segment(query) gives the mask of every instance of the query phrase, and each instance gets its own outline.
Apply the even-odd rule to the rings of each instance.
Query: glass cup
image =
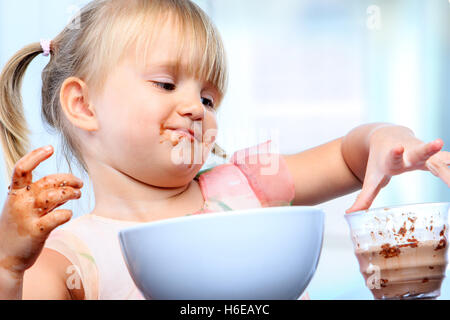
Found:
[[[448,215],[450,207],[450,202],[440,203],[424,203],[373,209],[346,214],[345,217],[350,227],[351,235],[356,256],[360,266],[360,270],[375,299],[433,299],[438,297],[448,262]]]

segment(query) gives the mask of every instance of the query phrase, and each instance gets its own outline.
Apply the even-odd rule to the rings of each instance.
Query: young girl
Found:
[[[100,0],[92,2],[82,9],[79,28],[67,27],[51,42],[34,43],[22,49],[5,66],[0,79],[0,110],[2,143],[9,175],[12,180],[0,220],[0,299],[142,299],[127,271],[118,244],[117,230],[139,223],[199,213],[284,205],[314,205],[362,189],[350,212],[369,208],[378,191],[387,184],[392,176],[411,170],[429,170],[450,186],[449,153],[442,151],[443,143],[440,139],[427,144],[416,138],[410,128],[380,123],[363,125],[351,131],[345,136],[318,147],[293,155],[281,155],[268,152],[269,143],[236,152],[229,162],[198,174],[210,151],[219,154],[221,149],[214,143],[217,126],[215,113],[225,93],[227,74],[224,49],[219,34],[205,14],[189,0]],[[80,198],[83,182],[70,174],[54,174],[32,182],[32,170],[54,153],[51,145],[29,152],[27,130],[20,97],[21,81],[29,63],[42,52],[51,58],[42,75],[42,110],[45,121],[61,133],[67,157],[73,157],[92,178],[96,202],[92,212],[70,222],[71,211],[55,209],[70,200]],[[268,158],[272,168],[267,170]]]

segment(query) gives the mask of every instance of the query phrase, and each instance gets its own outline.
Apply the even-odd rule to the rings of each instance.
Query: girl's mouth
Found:
[[[197,134],[196,130],[195,133],[192,129],[183,127],[174,127],[176,126],[170,127],[165,127],[161,124],[160,132],[161,136],[165,136],[167,138],[171,141],[172,145],[174,145],[178,144],[181,140],[182,139],[187,138],[190,143],[195,142],[193,143],[197,142],[202,143],[203,134],[202,136],[201,129]]]
[[[185,132],[187,131],[184,129],[175,129],[177,130],[170,129],[172,130],[174,134],[178,134],[180,138],[181,137],[185,137],[187,138],[192,142],[194,142],[195,138],[194,135],[189,132]]]
[[[189,130],[182,128],[174,129],[176,128],[167,128],[165,129],[165,133],[164,135],[168,138],[169,138],[173,145],[174,144],[179,144],[177,143],[181,141],[181,139],[187,138],[190,143],[194,142],[199,140],[194,137],[194,136]]]

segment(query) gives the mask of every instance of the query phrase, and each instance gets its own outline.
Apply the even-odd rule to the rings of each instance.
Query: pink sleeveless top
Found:
[[[73,267],[68,272],[68,285],[76,285],[77,278],[83,285],[86,299],[126,300],[131,299],[143,299],[142,295],[137,288],[128,272],[120,249],[118,235],[119,230],[141,223],[111,219],[89,214],[72,221],[52,232],[46,243],[45,247],[56,251],[63,255],[72,263]],[[256,146],[235,152],[228,163],[200,172],[197,177],[205,202],[203,208],[192,214],[197,214],[275,206],[286,206],[291,204],[295,194],[294,181],[283,158],[278,154],[270,153],[270,140]]]

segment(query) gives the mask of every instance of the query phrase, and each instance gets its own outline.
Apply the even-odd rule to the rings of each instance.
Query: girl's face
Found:
[[[134,49],[116,66],[110,71],[101,94],[92,98],[100,130],[95,132],[99,140],[100,150],[95,150],[97,159],[123,173],[146,184],[162,187],[177,187],[184,186],[192,180],[201,168],[214,143],[217,129],[216,115],[214,108],[220,97],[217,89],[204,80],[198,79],[187,72],[185,67],[188,62],[173,60],[178,52],[176,32],[172,24],[166,23],[154,36],[145,64],[136,57],[137,53]],[[193,132],[195,139],[174,130],[179,128]]]

